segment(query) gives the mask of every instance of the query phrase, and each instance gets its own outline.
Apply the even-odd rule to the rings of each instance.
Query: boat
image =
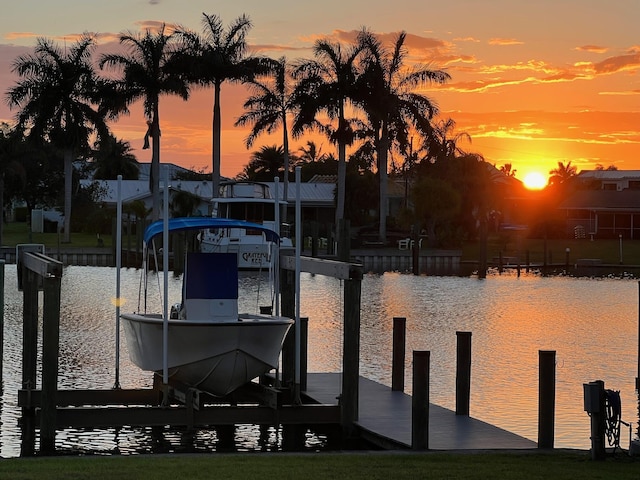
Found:
[[[188,252],[185,261],[181,302],[169,309],[165,306],[163,313],[147,312],[147,302],[138,305],[139,312],[120,314],[130,358],[141,369],[154,372],[173,382],[221,397],[229,394],[257,377],[277,368],[282,345],[293,320],[279,315],[238,313],[238,261],[236,252]],[[204,217],[170,218],[165,225],[163,221],[153,222],[144,232],[143,257],[144,292],[147,292],[148,257],[158,259],[155,239],[167,228],[169,232],[210,229],[248,229],[262,232],[266,240],[276,245],[280,239],[275,232],[261,225],[238,220]],[[168,302],[166,290],[163,302]]]
[[[277,224],[276,205],[281,207],[287,203],[283,200],[276,200],[272,194],[269,185],[259,182],[241,181],[223,182],[220,187],[220,196],[212,200],[212,214],[213,218],[240,219],[258,224],[278,233],[282,232],[280,243],[280,248],[293,248],[292,242],[289,236],[287,223],[282,224],[280,229],[276,228]],[[200,238],[200,249],[204,252],[236,252],[238,257],[238,268],[243,269],[267,269],[273,266],[272,246],[262,231],[255,229],[229,228],[211,229],[204,231]]]

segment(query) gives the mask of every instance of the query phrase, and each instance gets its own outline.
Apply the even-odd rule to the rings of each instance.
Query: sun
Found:
[[[523,182],[526,188],[532,190],[539,190],[544,188],[547,184],[547,178],[542,174],[538,172],[529,172],[524,178]]]

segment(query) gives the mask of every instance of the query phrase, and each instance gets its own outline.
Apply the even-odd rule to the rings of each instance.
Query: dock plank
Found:
[[[482,421],[466,416],[457,416],[453,411],[434,404],[430,404],[429,421],[429,448],[435,450],[533,449],[538,447],[535,442]],[[358,426],[370,436],[378,436],[382,442],[411,448],[411,419],[412,397],[402,392],[395,392],[389,387],[360,376],[359,385],[359,413]],[[314,373],[308,375],[307,395],[319,402],[330,404],[336,402],[341,388],[341,373]]]

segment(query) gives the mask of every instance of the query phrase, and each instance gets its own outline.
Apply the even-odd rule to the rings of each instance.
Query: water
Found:
[[[638,281],[622,279],[580,279],[515,275],[489,276],[486,280],[452,277],[428,277],[389,273],[382,275],[365,275],[362,286],[360,374],[390,386],[391,380],[392,317],[407,317],[406,391],[411,392],[411,351],[431,350],[430,394],[432,402],[455,410],[455,365],[456,331],[472,331],[472,377],[470,407],[471,415],[537,442],[538,388],[538,350],[557,351],[555,447],[590,449],[589,417],[583,410],[583,383],[601,379],[609,389],[621,390],[623,420],[632,423],[635,435],[638,418],[635,378],[637,373],[638,321]],[[59,387],[64,388],[109,388],[114,385],[115,353],[115,269],[96,267],[66,267],[63,278],[62,291]],[[309,317],[309,372],[341,372],[343,287],[339,280],[302,274],[301,315]],[[5,304],[4,388],[0,404],[0,456],[18,456],[20,449],[17,397],[21,374],[22,295],[16,288],[15,266],[6,267]],[[159,438],[149,428],[90,431],[66,430],[57,434],[57,448],[102,453],[139,453],[181,450],[181,432],[170,432]],[[236,450],[280,450],[281,431],[242,425],[235,434]],[[241,311],[257,312],[260,305],[270,304],[270,293],[264,280],[252,273],[241,276]],[[150,387],[151,376],[129,363],[123,337],[121,341],[120,383],[123,388]],[[132,269],[122,271],[122,291],[128,301],[122,311],[137,310],[139,271]],[[216,431],[199,431],[192,442],[192,450],[205,451],[217,448]],[[181,280],[170,276],[171,301],[179,301]],[[162,277],[152,280],[152,296],[157,301],[162,285]],[[324,440],[310,435],[306,444],[313,449]],[[625,449],[628,445],[629,430],[624,426],[620,442]]]

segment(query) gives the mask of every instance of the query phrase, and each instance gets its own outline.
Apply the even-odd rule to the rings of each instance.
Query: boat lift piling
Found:
[[[42,385],[40,407],[40,452],[46,455],[55,453],[55,445],[58,366],[60,312],[62,263],[39,252],[22,251],[19,261],[22,271],[23,309],[23,358],[22,387],[29,399],[36,386],[38,343],[38,291],[41,284],[43,290]],[[33,456],[35,448],[36,408],[31,404],[22,407],[22,433],[21,456]]]

